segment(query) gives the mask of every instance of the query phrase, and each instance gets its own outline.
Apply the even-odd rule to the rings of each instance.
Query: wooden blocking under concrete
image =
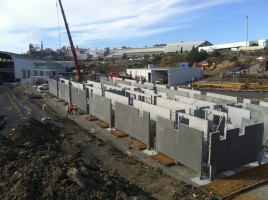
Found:
[[[158,162],[159,162],[167,166],[169,166],[175,164],[175,160],[169,157],[162,153],[159,153],[155,155],[150,156],[152,157],[152,158]]]
[[[143,150],[147,148],[147,145],[144,143],[138,140],[134,139],[133,139],[131,143],[132,148],[140,150]]]
[[[109,124],[105,122],[101,122],[103,121],[99,122],[98,121],[97,125],[102,128],[109,128]]]
[[[98,118],[94,116],[90,115],[92,116],[86,116],[85,118],[90,121],[94,121],[98,120]]]
[[[125,133],[119,130],[114,130],[116,131],[112,131],[112,135],[113,135],[119,138],[128,137],[128,134]]]

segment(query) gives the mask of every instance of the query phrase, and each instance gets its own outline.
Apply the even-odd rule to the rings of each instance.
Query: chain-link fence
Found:
[[[0,86],[0,88],[4,89],[5,91],[10,97],[16,106],[19,110],[23,118],[28,119],[30,118],[32,114],[32,110],[27,107],[22,105],[22,104],[12,92],[9,88],[4,86]]]

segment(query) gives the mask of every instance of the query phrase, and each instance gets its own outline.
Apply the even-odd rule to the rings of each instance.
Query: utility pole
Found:
[[[246,46],[248,46],[248,14],[246,17]]]

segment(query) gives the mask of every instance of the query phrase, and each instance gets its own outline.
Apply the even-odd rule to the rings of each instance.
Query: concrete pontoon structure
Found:
[[[261,150],[268,138],[268,108],[266,104],[256,105],[251,104],[246,98],[245,103],[238,103],[236,97],[233,97],[211,93],[202,94],[198,91],[181,88],[176,88],[168,89],[163,86],[148,84],[138,84],[134,81],[129,81],[117,78],[115,79],[109,79],[103,78],[100,83],[89,81],[83,85],[67,80],[61,79],[59,83],[53,80],[49,80],[50,92],[67,101],[76,101],[79,108],[107,123],[113,128],[120,130],[128,134],[132,138],[139,140],[147,145],[148,150],[153,150],[166,155],[171,158],[177,163],[183,164],[196,172],[199,178],[213,179],[222,173],[233,169],[256,161],[257,155]]]

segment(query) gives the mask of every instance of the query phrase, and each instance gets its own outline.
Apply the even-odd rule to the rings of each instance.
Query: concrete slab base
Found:
[[[158,154],[157,153],[157,151],[153,150],[146,150],[148,149],[142,151],[145,153],[145,154],[150,156]]]
[[[209,179],[200,180],[200,178],[198,177],[194,177],[196,178],[193,178],[190,180],[200,186],[206,185],[207,184],[211,182]]]

